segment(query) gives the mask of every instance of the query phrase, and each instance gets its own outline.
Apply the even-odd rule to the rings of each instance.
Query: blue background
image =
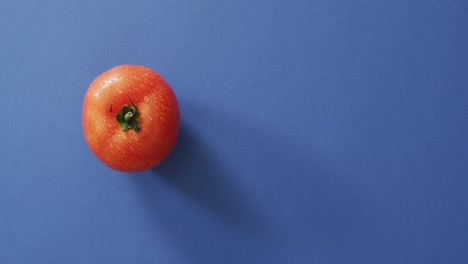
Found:
[[[246,1],[23,1],[1,0],[0,5],[0,69],[2,117],[0,163],[0,263],[468,263],[468,2],[463,0],[443,1],[280,1],[274,0]],[[82,135],[81,106],[85,91],[95,77],[111,67],[127,63],[145,65],[158,71],[174,88],[180,103],[182,126],[178,144],[169,158],[157,168],[143,173],[128,174],[112,171],[99,162],[89,150]]]

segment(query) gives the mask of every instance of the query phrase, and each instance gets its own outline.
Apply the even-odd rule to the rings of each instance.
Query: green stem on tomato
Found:
[[[133,106],[124,105],[117,115],[116,114],[116,119],[117,121],[120,125],[123,131],[128,131],[126,130],[131,129],[137,132],[141,131],[140,130],[140,126],[138,121],[139,115],[138,109],[133,105]]]

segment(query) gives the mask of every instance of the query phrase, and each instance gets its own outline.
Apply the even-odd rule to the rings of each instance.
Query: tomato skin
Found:
[[[172,89],[160,75],[147,67],[135,65],[120,65],[103,73],[92,82],[85,95],[83,103],[82,120],[82,125],[85,139],[93,154],[106,165],[115,170],[125,172],[137,172],[147,170],[157,165],[168,156],[176,144],[180,123],[180,115],[176,97]],[[124,131],[117,120],[116,115],[124,105],[137,107],[139,114],[138,120],[140,128],[138,132],[131,129]]]

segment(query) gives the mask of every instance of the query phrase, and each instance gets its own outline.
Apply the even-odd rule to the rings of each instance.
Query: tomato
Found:
[[[89,87],[84,97],[82,113],[82,127],[87,144],[94,155],[107,166],[117,171],[130,172],[137,172],[147,170],[157,165],[168,156],[176,144],[180,123],[179,109],[176,97],[172,89],[158,73],[144,66],[130,65],[120,65],[103,73],[94,80]]]

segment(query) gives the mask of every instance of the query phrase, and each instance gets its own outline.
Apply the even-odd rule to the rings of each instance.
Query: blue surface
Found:
[[[213,1],[14,1],[2,0],[0,4],[0,72],[3,127],[0,131],[0,263],[415,263],[468,263],[468,1]],[[182,125],[179,141],[173,154],[156,169],[138,174],[117,173],[102,165],[89,151],[81,131],[81,104],[86,89],[95,77],[111,67],[126,63],[146,65],[161,73],[174,89],[180,101]]]

